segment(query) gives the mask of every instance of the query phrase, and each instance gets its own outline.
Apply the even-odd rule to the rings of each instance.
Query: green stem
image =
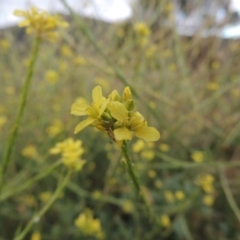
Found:
[[[21,192],[30,187],[35,183],[40,180],[52,173],[58,166],[62,164],[62,162],[60,161],[58,161],[46,169],[41,170],[41,173],[33,177],[27,181],[22,185],[16,187],[15,185],[13,188],[13,190],[7,191],[5,193],[4,188],[2,193],[0,196],[0,202],[1,202],[15,195],[20,192]],[[6,188],[6,189],[8,189],[7,185]]]
[[[6,171],[10,161],[10,157],[17,137],[18,131],[23,114],[26,104],[27,97],[33,74],[34,66],[38,55],[40,43],[40,39],[37,37],[35,40],[34,45],[32,51],[30,62],[28,69],[28,70],[24,83],[21,93],[20,103],[15,121],[11,131],[9,137],[4,154],[0,169],[0,193],[3,184]]]
[[[39,221],[40,219],[50,208],[60,195],[67,184],[68,183],[71,176],[72,171],[68,171],[68,173],[63,180],[58,186],[53,195],[43,208],[35,215],[32,218],[28,223],[22,232],[15,237],[14,240],[23,240],[26,235],[35,223]]]
[[[224,173],[224,170],[220,167],[217,169],[219,170],[219,174],[222,187],[226,197],[229,204],[229,205],[234,213],[239,222],[240,222],[240,210],[234,198],[229,186],[228,181]]]
[[[128,150],[127,142],[125,141],[124,140],[122,147],[122,154],[124,157],[126,161],[127,168],[129,176],[131,179],[133,183],[135,189],[138,195],[143,202],[147,210],[147,211],[151,218],[155,217],[154,216],[148,203],[144,196],[144,194],[142,193],[140,184],[137,176],[132,165],[132,163],[129,155]]]

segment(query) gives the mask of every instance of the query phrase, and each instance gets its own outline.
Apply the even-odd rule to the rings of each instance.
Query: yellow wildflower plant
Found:
[[[106,132],[113,140],[117,142],[121,145],[121,142],[125,140],[131,140],[135,135],[139,138],[145,140],[146,142],[153,141],[157,141],[160,137],[160,133],[154,128],[148,126],[147,122],[144,118],[138,111],[134,111],[135,105],[133,100],[131,91],[129,87],[125,87],[122,98],[116,90],[111,93],[108,98],[103,97],[102,93],[102,89],[100,86],[96,86],[92,92],[92,97],[93,101],[90,105],[83,101],[74,103],[71,108],[71,112],[73,115],[82,116],[86,115],[89,117],[84,120],[77,125],[75,129],[75,133],[77,133],[83,129],[88,126],[93,126],[102,131]]]
[[[36,34],[37,37],[51,41],[55,41],[58,37],[58,33],[57,30],[60,26],[64,28],[68,27],[68,23],[62,20],[60,16],[56,15],[51,15],[47,12],[43,10],[41,10],[36,7],[31,7],[30,10],[26,11],[20,10],[15,10],[14,13],[15,16],[23,17],[25,19],[19,23],[19,27],[24,27],[28,28],[26,30],[27,34]]]
[[[51,149],[50,150],[50,154],[62,154],[62,160],[63,164],[67,166],[70,169],[76,171],[80,171],[85,163],[86,161],[81,159],[81,155],[84,153],[84,149],[82,147],[82,141],[79,140],[75,141],[71,138],[68,139],[62,142],[56,144],[56,146]]]
[[[75,219],[75,223],[74,221],[75,226],[79,228],[83,235],[88,236],[93,236],[97,238],[98,239],[104,239],[105,237],[104,233],[102,230],[101,224],[100,220],[93,217],[93,214],[91,210],[91,209],[86,208],[84,212],[79,215],[77,219]]]

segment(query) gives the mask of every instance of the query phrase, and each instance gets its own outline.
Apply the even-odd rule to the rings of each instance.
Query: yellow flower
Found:
[[[170,226],[171,222],[171,221],[168,215],[164,214],[160,216],[160,222],[162,226],[166,228]]]
[[[78,56],[79,57],[75,57],[73,60],[73,63],[77,65],[85,65],[86,63],[86,62],[85,58]]]
[[[155,155],[155,152],[152,150],[145,150],[141,152],[141,157],[145,159],[150,160],[150,161],[154,159]]]
[[[22,22],[19,23],[19,27],[26,27],[27,29],[26,31],[28,34],[33,33],[37,35],[37,37],[51,41],[55,41],[58,37],[57,29],[58,27],[62,27],[64,28],[68,27],[68,23],[62,20],[60,16],[56,15],[52,16],[50,14],[35,7],[31,7],[29,11],[16,10],[14,11],[14,15],[25,18]]]
[[[181,200],[185,199],[185,195],[183,191],[179,190],[175,192],[176,199],[181,201]]]
[[[195,151],[191,156],[194,161],[197,162],[203,162],[204,160],[204,153],[200,151]]]
[[[29,158],[34,158],[38,156],[37,150],[35,145],[29,144],[31,145],[28,145],[22,149],[21,154],[26,157]]]
[[[44,203],[48,202],[50,198],[51,198],[53,193],[49,191],[46,191],[39,194],[39,196],[40,200]]]
[[[61,46],[60,51],[63,56],[67,57],[71,57],[73,54],[69,46],[65,44]]]
[[[219,85],[217,82],[211,82],[207,84],[207,89],[210,91],[214,91],[218,90],[220,86]]]
[[[135,32],[139,35],[143,37],[147,37],[151,34],[151,30],[149,28],[146,24],[147,23],[141,22],[139,22],[135,24],[134,27]]]
[[[74,223],[76,227],[78,227],[83,235],[90,236],[94,236],[98,239],[104,239],[104,234],[101,228],[101,224],[100,220],[93,217],[93,214],[91,210],[90,209],[86,209],[83,214],[82,212],[75,221]]]
[[[50,137],[54,137],[60,133],[64,130],[64,126],[62,122],[60,120],[56,119],[57,120],[53,120],[51,125],[46,129],[46,131]]]
[[[156,180],[154,184],[158,189],[161,189],[163,186],[163,182],[160,180]]]
[[[40,232],[36,231],[31,235],[31,240],[41,240],[41,236]]]
[[[54,148],[50,149],[50,154],[62,154],[62,161],[64,165],[73,170],[77,171],[81,170],[86,161],[81,159],[80,158],[83,153],[84,153],[84,149],[82,147],[82,141],[79,140],[75,141],[71,138],[68,139],[62,142],[56,144],[56,145]]]
[[[168,190],[164,192],[164,196],[167,202],[171,203],[174,202],[175,197],[174,196],[172,192]]]
[[[3,40],[0,40],[0,47],[5,50],[8,50],[10,47],[11,46],[9,40],[5,39],[1,39]]]
[[[170,149],[169,145],[163,143],[159,145],[159,147],[160,151],[164,152],[168,152]]]
[[[59,76],[57,72],[53,70],[48,70],[45,75],[45,79],[46,78],[48,82],[53,83],[54,83],[58,80]]]
[[[147,173],[150,178],[155,178],[157,176],[157,172],[154,170],[148,170],[148,172]]]
[[[137,153],[143,150],[145,145],[144,141],[140,139],[136,141],[132,146],[133,151]]]
[[[115,129],[114,132],[115,139],[118,141],[125,140],[131,140],[134,134],[139,138],[140,138],[146,141],[146,142],[151,141],[156,141],[160,138],[160,134],[159,133],[155,128],[147,126],[147,122],[139,112],[136,112],[132,113],[127,110],[124,104],[116,101],[112,101],[114,102],[110,102],[108,107],[112,116],[118,121],[114,124],[121,126],[120,127]]]
[[[127,200],[125,202],[124,200],[123,206],[124,207],[122,207],[124,212],[127,213],[132,213],[134,209],[134,205],[131,201]]]
[[[92,124],[98,120],[100,120],[101,116],[107,107],[109,100],[102,96],[102,89],[99,85],[93,89],[92,94],[92,99],[93,101],[91,105],[87,105],[87,104],[83,102],[81,103],[77,102],[73,104],[71,110],[71,114],[78,116],[83,116],[87,114],[88,118],[79,123],[76,127],[74,133],[77,133],[86,127]]]
[[[212,206],[214,204],[214,200],[215,200],[213,195],[205,195],[203,198],[203,203],[207,206]]]

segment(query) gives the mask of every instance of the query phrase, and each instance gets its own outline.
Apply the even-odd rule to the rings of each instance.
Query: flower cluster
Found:
[[[88,236],[94,236],[98,239],[103,239],[105,238],[104,233],[101,228],[101,223],[99,219],[94,219],[91,209],[86,209],[84,212],[79,215],[77,219],[75,219],[75,226],[79,228],[83,234],[83,235]]]
[[[208,206],[212,206],[214,202],[215,198],[214,194],[215,190],[214,185],[214,180],[215,182],[214,176],[213,176],[210,174],[203,174],[199,176],[195,179],[195,184],[201,187],[206,194],[205,195],[203,198],[203,203]]]
[[[58,27],[62,27],[64,28],[68,27],[68,23],[62,20],[60,16],[56,15],[50,15],[48,12],[40,10],[39,9],[35,7],[31,7],[29,11],[16,10],[14,11],[14,15],[26,18],[21,22],[19,23],[19,27],[25,27],[27,28],[26,32],[29,34],[33,33],[37,35],[38,37],[42,39],[46,39],[50,41],[55,41],[58,37],[58,32],[56,31]]]
[[[74,140],[70,138],[62,142],[56,144],[56,145],[54,148],[50,149],[50,153],[53,154],[62,154],[62,160],[63,164],[67,166],[69,169],[77,171],[81,170],[86,161],[80,158],[83,153],[84,153],[84,149],[82,147],[82,143],[80,140],[74,141]]]
[[[100,86],[96,86],[92,92],[92,103],[88,104],[85,100],[81,99],[76,102],[72,105],[71,112],[73,115],[82,116],[87,115],[88,117],[77,125],[75,129],[75,133],[77,133],[86,127],[91,125],[104,132],[108,134],[112,140],[118,142],[120,146],[124,140],[131,140],[134,135],[146,141],[146,142],[153,141],[157,141],[160,137],[160,133],[154,128],[148,126],[147,122],[144,118],[139,112],[134,110],[135,106],[134,100],[132,98],[132,94],[129,87],[125,87],[122,98],[115,89],[106,99],[102,94],[102,89]]]

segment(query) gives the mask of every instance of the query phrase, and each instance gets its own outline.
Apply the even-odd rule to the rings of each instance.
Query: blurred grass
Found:
[[[75,219],[89,207],[95,218],[100,220],[105,239],[239,239],[239,186],[238,181],[240,162],[240,140],[239,121],[240,89],[239,64],[240,48],[238,40],[225,40],[213,37],[204,39],[198,36],[188,37],[180,37],[171,25],[167,27],[160,23],[168,18],[171,24],[172,10],[165,0],[158,7],[155,15],[149,18],[150,5],[145,9],[146,13],[141,20],[150,31],[149,36],[142,36],[135,28],[138,18],[123,24],[110,25],[94,20],[84,19],[73,14],[69,30],[62,32],[62,39],[55,44],[44,43],[41,48],[32,85],[14,151],[0,199],[0,239],[13,239],[15,230],[23,229],[36,212],[45,205],[41,193],[52,194],[56,188],[56,184],[64,175],[64,169],[58,165],[57,159],[49,154],[49,150],[57,143],[69,137],[83,141],[87,163],[81,172],[74,175],[62,196],[43,217],[34,226],[26,239],[31,239],[31,234],[36,231],[40,232],[42,239],[94,239],[99,237],[86,235],[74,225]],[[75,136],[73,132],[79,118],[70,115],[70,106],[79,96],[90,100],[91,90],[95,85],[101,85],[106,95],[114,89],[121,91],[126,85],[130,85],[136,99],[136,105],[150,123],[161,132],[161,141],[151,144],[143,144],[136,139],[130,146],[130,153],[142,184],[147,199],[159,220],[161,227],[151,224],[141,202],[137,202],[126,172],[121,163],[121,152],[106,136],[92,129],[86,129]],[[0,32],[0,67],[1,77],[0,100],[0,155],[2,159],[7,137],[16,116],[22,82],[27,69],[29,49],[32,39],[13,29]],[[212,183],[195,184],[205,177],[204,173],[215,177]],[[198,151],[202,153],[201,162],[195,162],[192,155]],[[181,191],[184,195],[183,199],[177,199],[177,191]],[[56,73],[49,75],[48,70]]]

